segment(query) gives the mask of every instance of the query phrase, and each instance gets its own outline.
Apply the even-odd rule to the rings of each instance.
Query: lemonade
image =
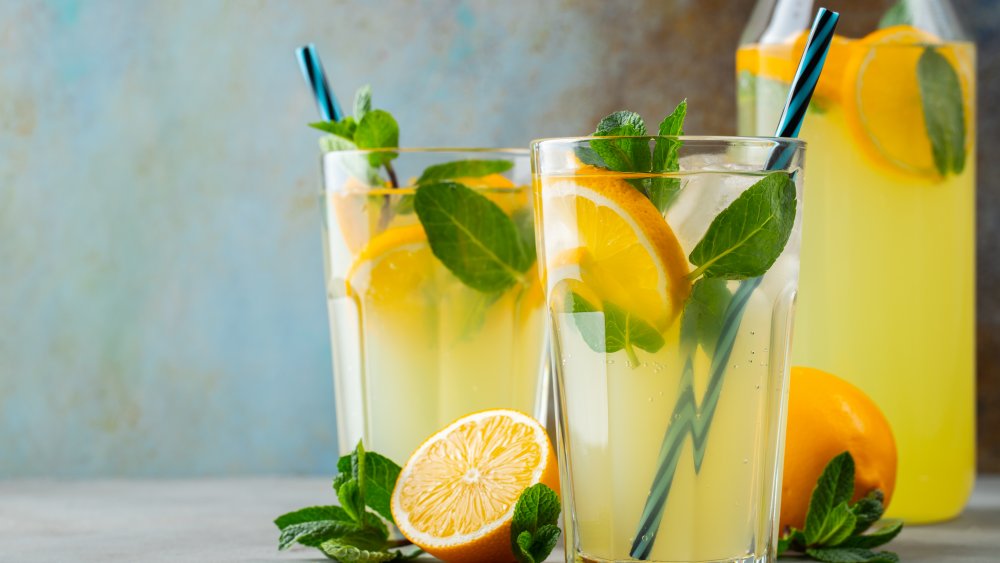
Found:
[[[897,25],[876,31],[859,40],[836,36],[800,135],[809,145],[810,185],[803,240],[802,277],[792,362],[833,372],[851,381],[874,399],[890,421],[899,449],[899,472],[896,493],[886,515],[918,522],[946,519],[959,513],[970,493],[974,475],[974,342],[973,333],[975,177],[974,48],[970,43],[947,42],[911,26]],[[804,32],[775,43],[745,45],[737,52],[740,134],[771,132],[804,42]],[[957,107],[961,112],[957,126],[940,129]],[[951,82],[955,78],[952,98],[940,93]],[[938,100],[927,115],[923,105]],[[934,158],[942,152],[943,165]]]
[[[680,146],[676,172],[656,174],[622,173],[580,162],[597,142],[597,138],[559,139],[536,142],[537,208],[541,222],[545,279],[553,328],[553,365],[556,376],[568,561],[605,562],[644,559],[655,561],[767,561],[773,558],[783,421],[782,404],[786,381],[791,318],[798,271],[802,150],[794,141],[677,137],[638,140],[639,150],[655,145]],[[782,148],[795,151],[787,171],[764,172],[769,153]],[[770,253],[770,261],[751,271],[736,262]],[[670,198],[656,198],[655,186],[668,186]]]
[[[526,152],[484,154],[400,151],[393,173],[414,178],[396,188],[357,179],[358,159],[368,157],[355,151],[328,152],[323,159],[327,185],[322,197],[327,268],[328,298],[333,345],[340,449],[347,451],[363,437],[365,446],[396,460],[405,460],[428,435],[464,414],[501,406],[534,413],[545,344],[542,290],[534,261],[507,288],[485,291],[469,286],[436,256],[414,202],[418,193],[417,177],[428,167],[488,160],[506,171],[473,177],[452,177],[447,180],[474,192],[520,228],[533,241]],[[476,267],[465,273],[476,275]]]

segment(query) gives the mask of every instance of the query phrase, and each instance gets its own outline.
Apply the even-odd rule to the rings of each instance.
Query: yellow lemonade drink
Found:
[[[898,479],[887,515],[918,523],[949,518],[961,512],[974,480],[974,217],[975,213],[974,48],[970,43],[946,42],[911,26],[893,26],[856,40],[836,36],[800,135],[809,145],[810,186],[803,243],[802,273],[792,363],[823,369],[849,380],[871,396],[889,419],[899,449]],[[778,43],[745,45],[737,52],[740,132],[748,135],[772,130],[804,41],[805,32]]]
[[[763,140],[681,137],[679,171],[662,174],[627,174],[583,163],[575,157],[598,138],[546,140],[535,144],[536,208],[540,222],[547,301],[552,320],[552,361],[556,379],[567,561],[606,562],[640,559],[677,562],[768,561],[773,559],[785,387],[792,311],[798,270],[799,222],[797,202],[801,200],[801,150],[784,171],[767,174],[763,165],[778,143]],[[775,222],[783,225],[786,242],[770,246],[772,265],[756,272],[713,271],[720,263],[705,259],[705,248],[715,246],[713,256],[743,252],[738,243],[728,244],[722,231],[746,227],[739,240],[751,240],[756,228],[768,230]],[[780,180],[784,207],[758,215],[741,206]],[[648,195],[657,182],[668,185],[673,194],[667,202]]]
[[[527,153],[401,152],[394,164],[400,175],[412,173],[413,179],[396,188],[357,179],[357,151],[326,153],[324,161],[326,188],[322,196],[324,211],[328,298],[333,345],[340,448],[348,451],[362,437],[366,446],[396,460],[404,460],[432,433],[464,414],[499,407],[534,413],[545,346],[542,291],[533,256],[505,287],[486,291],[471,287],[437,257],[419,212],[418,192],[443,186],[471,194],[520,228],[522,239],[533,243]],[[505,171],[473,177],[444,177],[445,183],[416,183],[422,169],[461,162],[482,162],[486,159]],[[463,274],[478,274],[476,268]]]

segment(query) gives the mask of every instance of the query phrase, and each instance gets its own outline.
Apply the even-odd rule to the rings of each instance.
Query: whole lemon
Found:
[[[889,504],[895,485],[897,462],[896,444],[888,421],[875,403],[859,389],[846,381],[821,370],[805,367],[793,367],[791,371],[782,488],[780,528],[782,534],[790,527],[803,528],[812,492],[825,466],[832,458],[845,451],[849,451],[855,462],[854,502],[877,488],[883,493],[885,506]]]

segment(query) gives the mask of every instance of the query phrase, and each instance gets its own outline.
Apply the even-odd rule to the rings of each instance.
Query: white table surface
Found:
[[[279,553],[276,549],[278,532],[271,521],[279,514],[305,506],[335,502],[329,478],[229,478],[219,479],[60,481],[25,480],[0,481],[0,562],[139,562],[143,561],[224,562],[257,562],[330,561],[312,549],[296,549]],[[899,553],[903,562],[1000,562],[1000,476],[980,477],[970,503],[960,518],[943,524],[907,527],[888,548]],[[562,557],[556,553],[549,561],[559,561]]]

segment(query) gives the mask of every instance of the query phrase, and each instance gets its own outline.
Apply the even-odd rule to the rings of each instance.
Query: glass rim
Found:
[[[771,147],[777,145],[783,145],[803,148],[807,145],[804,140],[792,137],[745,136],[705,135],[672,135],[668,136],[660,135],[625,136],[591,136],[561,137],[554,137],[535,139],[531,141],[531,147],[549,144],[579,144],[596,140],[642,139],[647,140],[666,139],[705,144],[732,145],[736,144],[743,145],[755,145]]]
[[[495,148],[479,147],[409,147],[403,148],[383,147],[381,148],[355,149],[331,151],[325,151],[321,154],[324,158],[328,155],[332,154],[355,155],[391,152],[405,154],[428,154],[451,153],[478,153],[505,154],[513,156],[530,156],[530,148],[500,147]]]

